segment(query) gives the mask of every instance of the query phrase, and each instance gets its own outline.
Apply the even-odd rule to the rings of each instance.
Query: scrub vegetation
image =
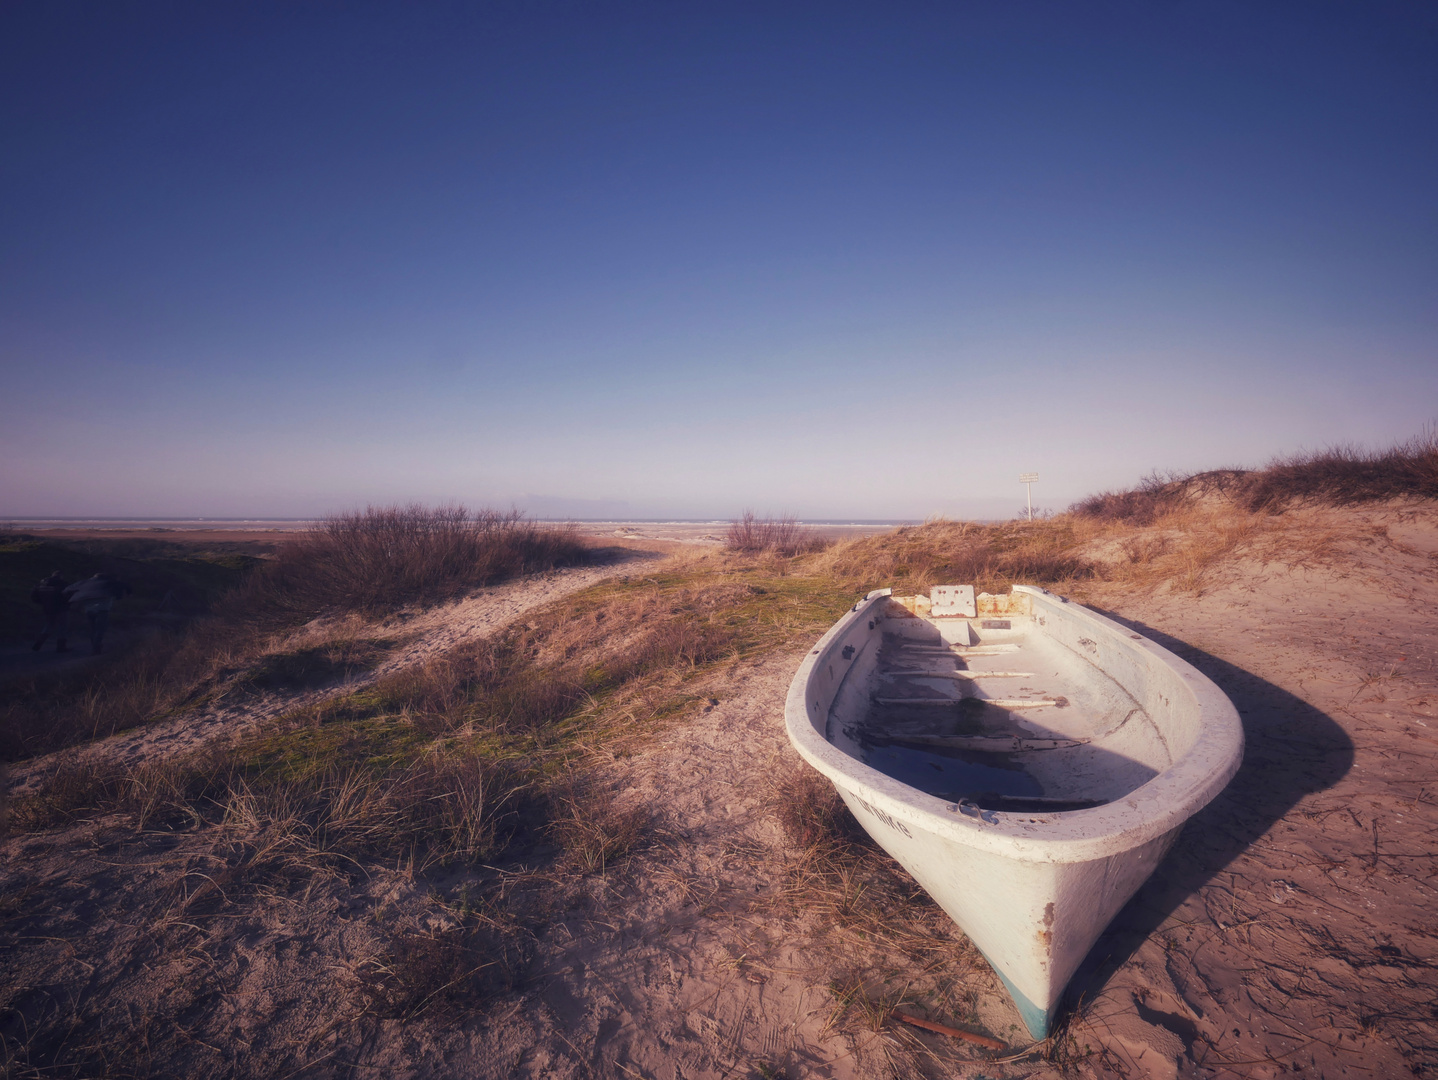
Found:
[[[6,680],[0,688],[0,760],[14,761],[140,725],[244,687],[317,685],[373,664],[383,648],[363,621],[410,607],[440,602],[476,587],[585,560],[588,549],[569,529],[537,526],[519,515],[413,505],[331,517],[264,557],[207,552],[176,556],[174,540],[61,543],[14,536],[0,548],[0,577],[11,626],[27,626],[36,616],[27,608],[29,588],[55,568],[76,578],[103,569],[132,584],[137,594],[117,607],[115,629],[121,644],[105,657]],[[319,619],[327,625],[297,649],[285,647],[296,630]]]
[[[729,550],[746,553],[771,553],[789,556],[821,550],[829,545],[812,529],[801,525],[794,515],[760,518],[750,509],[731,522],[726,533],[726,544]]]
[[[1281,458],[1258,470],[1223,469],[1183,475],[1153,473],[1133,489],[1095,494],[1073,505],[1070,512],[1079,517],[1144,526],[1203,502],[1222,501],[1249,512],[1279,513],[1295,505],[1347,506],[1396,498],[1438,498],[1438,428],[1434,428],[1383,451],[1367,451],[1345,445]]]
[[[235,818],[230,805],[264,796],[306,807],[307,835],[366,837],[376,853],[421,861],[495,857],[515,833],[513,821],[527,820],[526,844],[546,829],[596,870],[618,853],[609,834],[637,836],[632,817],[598,812],[609,796],[578,771],[600,747],[612,754],[710,702],[710,683],[725,668],[821,628],[850,602],[850,595],[811,577],[777,573],[775,565],[739,566],[720,556],[674,566],[666,573],[605,583],[500,632],[381,678],[363,689],[299,708],[278,717],[265,734],[218,755],[209,752],[150,771],[81,763],[60,765],[40,792],[11,806],[14,825],[32,829],[106,810],[128,812],[140,826],[156,812],[214,822]],[[432,802],[445,782],[458,816],[451,825],[430,834],[392,812],[404,799]],[[363,812],[365,828],[330,827],[330,804]],[[368,783],[378,792],[370,802],[354,798]],[[260,670],[272,673],[277,658],[270,656]]]

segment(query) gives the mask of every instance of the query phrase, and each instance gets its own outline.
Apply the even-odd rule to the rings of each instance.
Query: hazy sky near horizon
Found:
[[[745,507],[820,517],[1002,516],[1023,505],[1019,471],[1038,470],[1035,503],[1054,508],[1149,472],[1245,465],[1328,443],[1391,444],[1438,418],[1438,7],[1414,3],[880,3],[96,4],[45,2],[0,9],[0,515],[301,516],[407,499],[517,505],[546,516],[728,516]]]

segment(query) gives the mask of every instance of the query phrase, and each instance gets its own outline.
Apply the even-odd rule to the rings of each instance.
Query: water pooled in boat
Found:
[[[867,689],[867,710],[843,718],[841,743],[862,762],[911,787],[947,801],[970,800],[987,809],[1057,812],[1099,806],[1140,785],[1157,771],[1093,745],[1098,729],[1113,729],[1141,711],[1097,694],[1087,694],[1060,670],[1064,660],[1027,635],[1010,637],[1014,644],[970,650],[946,647],[942,642],[885,634]],[[1079,694],[1078,709],[1067,695]]]

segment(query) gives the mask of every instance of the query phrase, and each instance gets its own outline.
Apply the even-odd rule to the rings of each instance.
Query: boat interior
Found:
[[[929,795],[986,811],[1057,813],[1100,807],[1136,789],[1173,763],[1162,729],[1126,688],[1082,654],[1049,634],[1024,594],[975,596],[971,587],[945,586],[926,597],[891,597],[869,627],[870,633],[833,700],[825,735],[830,743],[869,766]]]

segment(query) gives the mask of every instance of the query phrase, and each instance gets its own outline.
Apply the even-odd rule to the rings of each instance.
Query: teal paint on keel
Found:
[[[1042,1040],[1048,1037],[1050,1024],[1049,1012],[1036,1005],[1016,989],[1004,973],[996,968],[995,969],[1018,1009],[1022,1018],[1032,1037],[1037,1040]]]
[[[990,964],[1008,991],[1018,1010],[1031,1036],[1036,1040],[1042,1040],[1047,1038],[1050,1030],[1051,1010],[1045,1010],[1036,1005],[1016,988],[1000,968],[990,962]]]

